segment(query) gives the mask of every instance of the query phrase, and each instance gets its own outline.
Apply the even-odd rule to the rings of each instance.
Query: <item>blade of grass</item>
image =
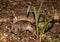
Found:
[[[50,40],[48,38],[47,36],[45,42],[50,42]]]
[[[30,10],[31,6],[29,4],[27,10],[27,15]]]
[[[41,26],[40,31],[40,35],[44,34],[44,30]]]
[[[52,42],[56,42],[56,38],[55,40],[53,37]]]
[[[36,31],[38,34],[38,21],[39,15],[36,10],[35,7],[32,6],[33,11],[35,16],[36,27]]]
[[[52,7],[52,16],[48,21],[44,23],[44,27],[43,27],[45,31],[46,28],[52,20],[54,15],[54,7]]]
[[[41,35],[45,33],[44,32],[47,26],[48,26],[52,19],[50,19],[46,22],[45,22],[43,27],[40,27],[40,33]]]
[[[45,23],[43,28],[46,29],[46,28],[52,20],[53,19],[50,19],[46,22]]]
[[[41,2],[40,8],[39,6],[38,15],[40,13],[44,0]]]
[[[53,6],[52,7],[51,13],[53,17],[54,16],[55,10]]]

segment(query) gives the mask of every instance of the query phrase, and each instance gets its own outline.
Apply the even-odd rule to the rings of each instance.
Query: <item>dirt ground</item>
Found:
[[[26,11],[27,11],[28,5],[31,5],[36,7],[36,10],[38,10],[41,3],[41,0],[0,0],[0,40],[1,42],[37,42],[37,38],[36,38],[36,35],[33,34],[32,32],[29,31],[19,32],[16,34],[14,32],[10,32],[10,29],[9,29],[11,25],[11,22],[14,22],[12,21],[14,19],[15,15],[17,17],[20,16],[21,14],[27,15]],[[49,17],[50,14],[49,13],[51,11],[52,8],[51,8],[53,6],[55,11],[55,15],[54,15],[54,18],[51,23],[53,24],[49,27],[50,28],[45,31],[44,35],[45,35],[50,38],[49,39],[54,38],[57,40],[56,42],[60,42],[59,40],[60,40],[59,34],[60,35],[60,3],[59,0],[45,0],[42,6],[42,10],[45,10],[47,13],[46,17]],[[33,21],[33,19],[34,17],[33,16],[29,17],[30,19],[32,19],[31,21]],[[42,40],[41,42],[45,42],[45,40]],[[42,15],[42,18],[44,19]],[[15,19],[14,21],[16,21]],[[43,39],[44,37],[42,37]],[[24,18],[24,16],[23,17]],[[32,13],[33,14],[33,13]],[[40,42],[40,41],[39,42]]]

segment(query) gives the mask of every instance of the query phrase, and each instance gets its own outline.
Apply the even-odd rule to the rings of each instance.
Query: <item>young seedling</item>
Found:
[[[36,33],[38,36],[38,25],[39,13],[38,14],[34,6],[32,6],[32,10],[33,10],[35,16],[36,28]],[[29,12],[30,8],[30,6],[28,6],[27,13]]]
[[[36,11],[35,7],[32,6],[32,10],[33,10],[35,16],[36,28],[37,36],[38,34],[38,27],[39,17],[41,10],[42,6],[44,1],[42,1],[38,11]]]
[[[34,6],[32,6],[32,10],[33,10],[35,17],[35,22],[36,22],[36,34],[37,34],[37,36],[38,36],[38,27],[39,27],[38,25],[38,21],[39,21],[39,15],[40,15],[41,7],[42,7],[43,2],[41,3],[41,5],[38,11],[37,12]],[[47,26],[50,24],[51,21],[51,22],[53,17],[51,17],[51,19],[49,19],[48,21],[45,20],[44,25],[43,27],[40,27],[40,36],[42,36],[44,34],[44,32]],[[30,6],[28,7],[28,9],[27,9],[27,14],[30,9]],[[54,14],[54,8],[52,7],[53,11],[52,11],[52,14]],[[53,16],[53,15],[52,15]],[[38,37],[37,38],[38,38]]]
[[[36,28],[37,36],[38,34],[38,23],[39,15],[36,10],[35,7],[32,6],[33,11],[35,16]]]
[[[38,11],[37,12],[34,6],[32,6],[32,10],[34,14],[35,18],[36,28],[37,39],[38,37],[38,27],[39,17],[41,9],[43,2],[43,0],[40,6]],[[30,6],[28,6],[27,12],[27,14],[30,9]]]
[[[42,27],[40,27],[40,39],[42,39],[42,37],[44,33],[44,32],[52,20],[54,13],[54,9],[52,8],[53,9],[52,12],[52,17],[50,19],[49,18],[47,22],[45,18],[44,26]]]

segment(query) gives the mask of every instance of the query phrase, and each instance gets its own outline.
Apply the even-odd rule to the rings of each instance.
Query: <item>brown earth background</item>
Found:
[[[8,22],[12,21],[12,19],[16,16],[14,15],[18,16],[22,14],[26,14],[26,12],[29,4],[30,5],[37,7],[36,8],[36,10],[38,10],[42,0],[0,0],[0,41],[3,42],[37,42],[37,41],[36,37],[31,33],[29,32],[18,33],[17,35],[13,33],[9,32],[10,31],[6,28],[11,24]],[[46,10],[47,14],[47,17],[49,15],[48,12],[50,12],[52,10],[52,6],[53,6],[55,11],[54,20],[51,22],[53,22],[53,26],[48,30],[46,31],[45,35],[47,35],[47,37],[51,38],[49,39],[54,38],[58,41],[55,42],[60,42],[59,39],[60,41],[59,33],[60,35],[60,0],[45,0],[42,6],[42,10]],[[8,18],[11,20],[6,22],[7,21],[3,19],[7,19]],[[41,41],[44,42],[44,40]],[[42,36],[42,38],[43,38],[43,37]]]

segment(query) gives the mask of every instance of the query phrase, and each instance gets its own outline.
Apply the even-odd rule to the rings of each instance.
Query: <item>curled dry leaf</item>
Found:
[[[12,29],[11,27],[12,33],[13,31],[16,35],[18,32],[19,31],[24,31],[28,30],[33,33],[35,33],[35,28],[30,22],[22,20],[19,21],[12,25]]]
[[[19,15],[21,16],[15,16],[14,20],[13,18],[13,23],[18,22],[16,21],[24,20],[28,21],[32,23],[36,22],[35,21],[33,17],[34,16],[29,15],[28,17],[24,14]]]
[[[60,14],[59,16],[60,13],[55,12],[54,16],[54,20],[59,20]]]
[[[0,22],[7,22],[11,19],[7,18],[2,18],[1,17]]]

